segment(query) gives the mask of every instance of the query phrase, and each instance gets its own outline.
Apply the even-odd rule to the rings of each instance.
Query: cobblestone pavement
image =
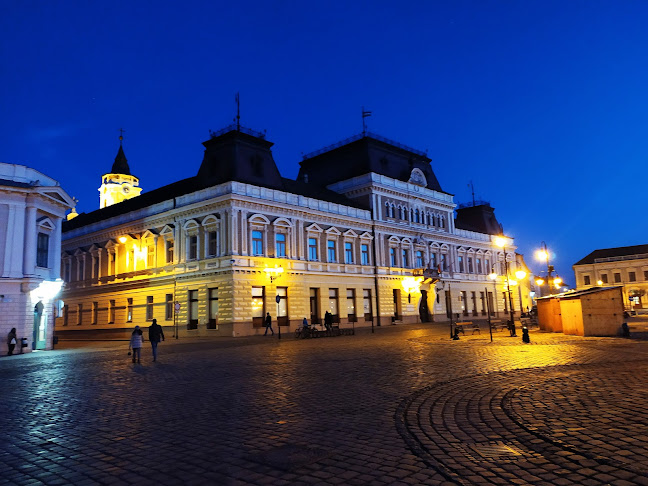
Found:
[[[615,338],[583,338],[531,331],[531,345],[495,332],[492,344],[487,333],[450,340],[448,328],[437,323],[376,328],[375,335],[364,329],[352,336],[299,340],[258,337],[190,342],[168,340],[160,345],[160,359],[153,364],[146,342],[141,365],[130,363],[125,342],[0,358],[0,484],[151,485],[302,485],[465,484],[648,485],[648,342]]]

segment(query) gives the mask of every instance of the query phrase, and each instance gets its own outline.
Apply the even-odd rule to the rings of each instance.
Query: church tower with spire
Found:
[[[102,175],[102,184],[99,189],[100,195],[100,208],[104,208],[123,201],[140,195],[142,188],[139,187],[139,179],[131,174],[129,166],[122,147],[123,135],[122,129],[119,137],[120,143],[119,149],[110,173]]]

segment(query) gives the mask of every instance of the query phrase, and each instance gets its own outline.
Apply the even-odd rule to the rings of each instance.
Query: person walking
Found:
[[[143,335],[142,331],[139,326],[135,326],[135,328],[132,333],[129,345],[129,349],[132,349],[132,363],[140,363],[141,355],[141,349],[143,341]]]
[[[269,312],[268,312],[265,318],[265,331],[264,336],[267,335],[268,329],[272,332],[272,335],[274,335],[274,332],[272,328],[272,320],[270,315]]]
[[[332,329],[332,324],[333,320],[332,318],[332,314],[327,310],[325,314],[324,321],[325,327],[327,331],[331,331]]]
[[[160,341],[164,341],[165,339],[162,326],[158,324],[156,319],[153,319],[150,327],[149,325],[149,340],[151,344],[152,348],[153,360],[155,362],[157,358],[157,347]]]
[[[17,343],[16,328],[12,328],[8,334],[7,340],[8,350],[8,355],[10,356],[12,355],[14,350]]]

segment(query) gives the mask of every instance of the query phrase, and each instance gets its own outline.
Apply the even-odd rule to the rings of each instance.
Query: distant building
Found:
[[[454,196],[442,190],[426,154],[373,134],[363,134],[305,156],[296,181],[281,177],[264,134],[234,126],[215,133],[204,143],[205,153],[197,175],[77,217],[64,225],[62,260],[66,284],[64,293],[65,309],[58,333],[77,334],[84,331],[116,335],[156,318],[165,327],[177,326],[180,335],[252,335],[262,333],[263,317],[268,311],[284,332],[298,326],[305,316],[312,323],[320,323],[328,310],[341,325],[367,326],[447,318],[450,313],[485,319],[488,312],[509,312],[503,274],[505,257],[515,272],[515,245],[507,238],[506,255],[493,243],[501,228],[490,206],[477,231],[456,226]],[[498,278],[494,281],[488,277],[494,270]]]
[[[20,165],[0,163],[0,334],[1,340],[0,348],[6,355],[6,336],[11,328],[16,327],[18,338],[26,338],[28,347],[22,351],[36,349],[51,349],[53,328],[56,311],[54,299],[61,287],[60,268],[62,222],[65,218],[65,213],[74,206],[74,202],[55,180],[33,169]],[[19,344],[14,352],[20,352]]]
[[[573,265],[576,281],[577,289],[585,289],[597,286],[622,286],[625,305],[629,308],[646,308],[646,292],[648,288],[648,245],[637,245],[633,246],[602,249],[595,250]]]

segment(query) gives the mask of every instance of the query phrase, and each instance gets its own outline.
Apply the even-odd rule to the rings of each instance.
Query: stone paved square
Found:
[[[130,362],[126,343],[62,343],[58,350],[0,358],[2,389],[0,397],[0,484],[159,485],[192,484],[252,485],[425,484],[648,484],[647,342],[615,338],[584,338],[532,331],[530,345],[496,332],[492,344],[487,333],[450,341],[446,324],[437,323],[378,327],[374,333],[362,328],[353,336],[296,340],[293,336],[230,338],[195,341],[169,339],[160,345],[158,362],[153,362],[146,342],[141,366]]]

